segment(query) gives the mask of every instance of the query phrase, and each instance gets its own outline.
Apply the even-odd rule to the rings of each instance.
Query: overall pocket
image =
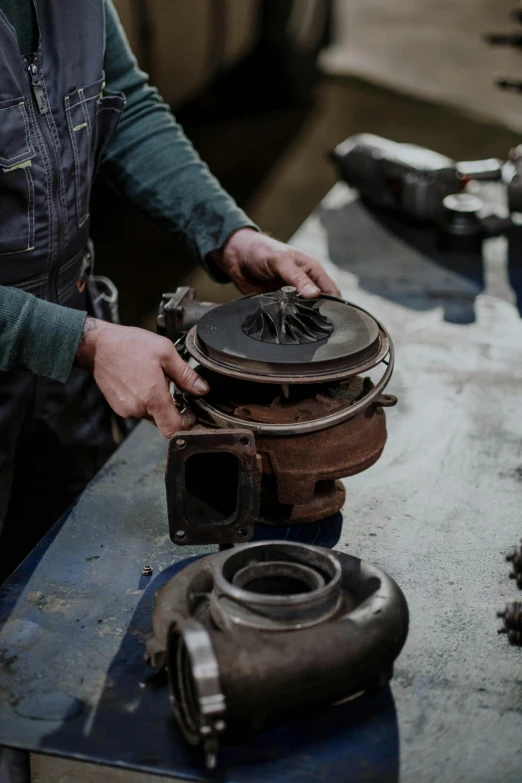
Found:
[[[125,102],[120,94],[110,93],[104,89],[104,82],[103,78],[94,83],[79,89],[65,97],[65,109],[72,153],[72,168],[74,175],[75,208],[78,226],[81,228],[89,218],[89,211],[92,183],[102,156],[118,123]]]
[[[90,96],[84,87],[65,97],[65,110],[72,150],[75,194],[75,204],[78,227],[82,227],[89,217],[89,208],[93,170],[93,136],[94,102],[97,96]],[[98,91],[101,87],[101,81],[94,86]]]
[[[96,120],[94,174],[95,176],[99,168],[104,153],[108,147],[117,127],[126,103],[123,94],[105,90],[103,96],[100,97],[96,105]]]
[[[34,187],[31,168],[35,153],[30,141],[28,118],[23,98],[0,102],[0,256],[27,252],[34,249]]]

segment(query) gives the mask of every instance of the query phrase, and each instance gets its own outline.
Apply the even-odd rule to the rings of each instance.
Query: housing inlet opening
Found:
[[[177,432],[170,441],[166,475],[167,504],[170,536],[173,542],[180,545],[195,543],[243,543],[251,538],[254,521],[258,511],[261,479],[260,459],[257,455],[253,432],[246,430],[213,430],[197,428],[188,432]]]
[[[242,464],[237,456],[231,452],[196,453],[185,461],[185,485],[186,489],[185,506],[185,514],[187,521],[196,526],[217,525],[229,524],[237,515],[238,503],[239,475]]]

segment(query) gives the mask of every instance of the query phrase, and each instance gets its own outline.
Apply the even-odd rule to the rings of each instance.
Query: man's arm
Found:
[[[139,69],[111,0],[105,0],[106,18],[106,34],[105,75],[108,89],[125,93],[127,103],[114,138],[103,158],[111,177],[129,199],[172,234],[181,236],[193,255],[204,263],[209,253],[223,247],[229,237],[237,230],[246,227],[255,228],[252,222],[225,191],[200,158],[176,121],[169,108],[148,81],[148,76]]]
[[[191,413],[180,413],[174,404],[169,391],[169,381],[174,381],[179,388],[192,395],[200,396],[208,391],[208,385],[179,356],[173,345],[168,339],[141,329],[110,324],[88,317],[87,313],[44,301],[16,288],[0,286],[0,371],[7,371],[17,368],[63,382],[67,380],[74,364],[91,372],[96,382],[115,412],[124,417],[145,418],[155,423],[166,437],[171,437],[176,431],[188,429],[195,423]]]
[[[86,313],[47,302],[16,288],[0,286],[0,371],[7,371],[17,367],[23,368],[37,374],[63,382],[67,380],[74,362],[77,348],[84,326]]]
[[[321,292],[339,294],[337,287],[316,260],[260,232],[211,174],[154,88],[149,85],[147,75],[139,70],[111,0],[105,0],[107,36],[105,67],[108,88],[126,93],[127,104],[115,136],[105,156],[113,178],[130,199],[171,233],[182,235],[188,247],[218,282],[233,281],[242,293],[248,293],[272,290],[284,284],[293,284],[304,297],[315,297]]]
[[[315,296],[320,292],[337,293],[337,288],[317,261],[259,232],[223,189],[201,161],[166,107],[136,65],[110,0],[105,0],[107,9],[107,75],[110,87],[126,91],[128,103],[119,131],[106,156],[116,178],[127,194],[172,233],[181,233],[194,253],[215,268],[217,278],[233,280],[243,293],[273,289],[284,283],[294,284],[305,297]],[[74,364],[90,371],[115,412],[121,415],[145,418],[154,421],[165,436],[192,425],[190,414],[181,415],[174,405],[168,390],[170,380],[187,393],[198,396],[208,392],[207,383],[182,361],[170,341],[146,331],[107,323],[88,318],[86,313],[44,301],[18,289],[0,286],[0,372],[19,367],[40,375],[65,382]]]

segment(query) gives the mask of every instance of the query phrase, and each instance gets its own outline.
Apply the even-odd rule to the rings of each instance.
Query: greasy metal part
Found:
[[[340,480],[322,481],[317,481],[311,500],[305,503],[285,504],[279,502],[277,495],[277,482],[272,476],[263,475],[262,480],[260,509],[256,521],[271,526],[283,526],[307,524],[321,521],[332,516],[341,510],[345,504],[346,494],[344,486]]]
[[[226,305],[222,305],[206,315],[187,335],[185,345],[187,352],[204,367],[227,376],[264,383],[294,384],[319,382],[342,379],[368,371],[384,359],[389,350],[390,341],[387,332],[371,314],[347,301],[323,294],[319,300],[322,314],[334,325],[329,337],[314,343],[284,346],[253,340],[243,332],[242,326],[246,318],[255,312],[261,296],[244,297]]]
[[[314,432],[299,436],[281,438],[276,436],[264,435],[256,437],[256,448],[262,459],[263,475],[274,477],[276,484],[276,496],[279,503],[291,506],[304,506],[313,501],[316,488],[319,483],[352,476],[371,467],[381,457],[387,438],[385,414],[379,406],[372,406],[357,416],[351,418],[337,426],[321,432]]]
[[[497,616],[504,619],[504,626],[497,632],[500,634],[507,634],[509,642],[513,645],[522,646],[522,602],[516,601],[507,604],[504,610],[497,612]]]
[[[320,301],[300,300],[296,288],[292,286],[283,286],[277,294],[264,296],[260,299],[257,310],[246,318],[242,326],[243,331],[252,338],[260,341],[282,345],[314,343],[327,337],[332,333],[333,325],[319,311]]]
[[[231,525],[220,507],[225,501],[232,476],[237,467],[221,458],[212,462],[211,456],[220,453],[223,447],[223,438],[227,433],[240,443],[246,433],[253,438],[251,429],[237,431],[211,428],[201,424],[189,433],[191,446],[187,452],[187,433],[179,433],[171,440],[169,463],[166,480],[170,534],[173,542],[181,544],[207,542],[235,543],[247,540],[254,521],[277,525],[316,522],[334,514],[343,507],[346,492],[338,479],[354,475],[371,467],[381,457],[387,438],[385,417],[380,399],[362,412],[335,427],[323,431],[284,437],[256,434],[255,439],[256,462],[251,462],[254,473],[255,496],[251,505],[239,508],[237,519]],[[201,455],[201,463],[196,465],[196,480],[188,480],[180,461],[194,453]],[[187,527],[187,500],[194,519],[194,509],[202,511],[203,521]],[[248,491],[246,479],[241,479],[242,492]],[[396,402],[392,397],[386,404]]]
[[[522,538],[519,546],[514,548],[513,552],[507,555],[506,556],[506,560],[512,563],[513,570],[510,574],[510,578],[515,580],[518,588],[522,589]]]
[[[185,433],[177,433],[170,444],[166,479],[170,535],[175,544],[242,543],[250,539],[255,520],[273,525],[294,525],[320,521],[342,509],[346,492],[338,480],[367,469],[379,459],[386,442],[386,424],[383,408],[396,404],[396,397],[384,393],[394,368],[394,346],[384,327],[366,311],[335,297],[323,296],[316,302],[333,326],[331,335],[312,343],[281,344],[284,308],[297,310],[295,289],[287,285],[274,300],[279,320],[267,344],[242,332],[246,320],[260,338],[264,328],[255,330],[260,308],[266,308],[266,296],[245,297],[209,312],[185,337],[185,349],[201,363],[197,369],[209,382],[210,392],[203,398],[177,400],[181,405],[190,404],[200,422],[190,435],[190,451]],[[250,462],[239,471],[230,456],[247,435],[250,440]],[[359,374],[382,362],[386,367],[376,384]],[[222,365],[222,359],[238,363],[236,369]],[[232,435],[234,447],[226,438],[226,432]]]
[[[384,374],[367,395],[351,406],[315,420],[286,424],[272,424],[253,422],[223,412],[213,406],[203,398],[194,398],[192,402],[193,406],[215,425],[222,428],[233,427],[247,427],[257,434],[281,436],[293,436],[321,431],[340,424],[359,414],[373,404],[384,406],[390,406],[396,404],[396,398],[390,395],[382,395],[391,378],[394,367],[394,347],[390,339],[388,362]]]
[[[208,715],[202,713],[203,672],[210,668],[212,685],[206,692],[211,704],[218,705],[219,724],[230,734],[256,728],[260,723],[319,705],[331,705],[365,690],[383,686],[392,677],[393,663],[405,643],[408,626],[408,608],[401,590],[388,575],[376,567],[349,555],[300,544],[274,542],[245,545],[198,560],[185,568],[158,591],[153,616],[154,637],[147,645],[149,659],[157,669],[168,668],[175,713],[184,735],[191,744],[203,743],[211,736],[213,756],[219,732],[216,723],[207,735],[197,727],[209,725]],[[233,583],[238,580],[246,583],[240,589]]]
[[[218,304],[207,302],[201,302],[195,298],[195,289],[184,286],[177,288],[175,292],[163,294],[157,321],[157,331],[175,342],[199,321],[202,316],[210,310],[215,308]]]
[[[166,473],[167,505],[171,540],[179,545],[213,543],[234,543],[247,541],[251,538],[260,503],[261,461],[256,452],[254,436],[250,430],[210,430],[196,426],[194,430],[176,433],[170,441]]]
[[[362,360],[359,364],[352,364],[339,369],[334,369],[327,371],[317,369],[310,364],[307,368],[304,364],[298,372],[267,367],[260,368],[259,372],[252,372],[247,369],[234,368],[210,358],[201,351],[197,339],[196,327],[192,328],[188,333],[185,340],[185,347],[189,355],[193,357],[200,365],[210,370],[232,378],[260,383],[273,384],[296,384],[325,383],[356,376],[367,372],[386,359],[391,347],[391,338],[381,325],[379,326],[378,350],[371,358]]]
[[[221,412],[232,415],[250,422],[284,424],[317,420],[332,413],[347,409],[359,400],[367,396],[374,386],[370,378],[357,376],[341,381],[319,384],[304,384],[288,386],[261,384],[227,378],[202,369],[201,373],[209,383],[210,391],[206,396],[207,401]],[[386,406],[386,400],[394,399],[384,394],[383,399]]]
[[[153,572],[153,570],[152,566],[148,565],[144,565],[142,569],[142,575],[145,576],[151,576]]]

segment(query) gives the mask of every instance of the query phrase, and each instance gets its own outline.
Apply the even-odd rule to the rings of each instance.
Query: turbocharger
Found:
[[[158,591],[153,616],[154,636],[147,645],[148,657],[156,669],[167,669],[175,715],[183,735],[191,745],[202,745],[209,769],[215,765],[220,734],[259,727],[266,720],[293,712],[303,705],[330,705],[360,692],[385,685],[393,675],[393,663],[404,645],[408,628],[408,608],[401,589],[383,570],[350,555],[307,545],[286,542],[252,543],[203,558],[185,568]]]
[[[398,401],[393,395],[384,393],[393,371],[393,344],[389,333],[376,318],[356,305],[324,294],[315,300],[305,300],[289,285],[274,294],[247,296],[220,306],[195,301],[192,288],[164,295],[158,323],[159,329],[173,340],[183,357],[209,382],[210,392],[203,398],[176,397],[179,407],[190,406],[199,424],[189,432],[177,432],[170,442],[166,479],[167,505],[171,540],[178,545],[246,543],[252,536],[256,522],[275,526],[298,525],[323,520],[341,510],[346,494],[341,479],[368,469],[380,458],[387,440],[385,409]],[[382,376],[374,383],[366,373],[374,370]]]

